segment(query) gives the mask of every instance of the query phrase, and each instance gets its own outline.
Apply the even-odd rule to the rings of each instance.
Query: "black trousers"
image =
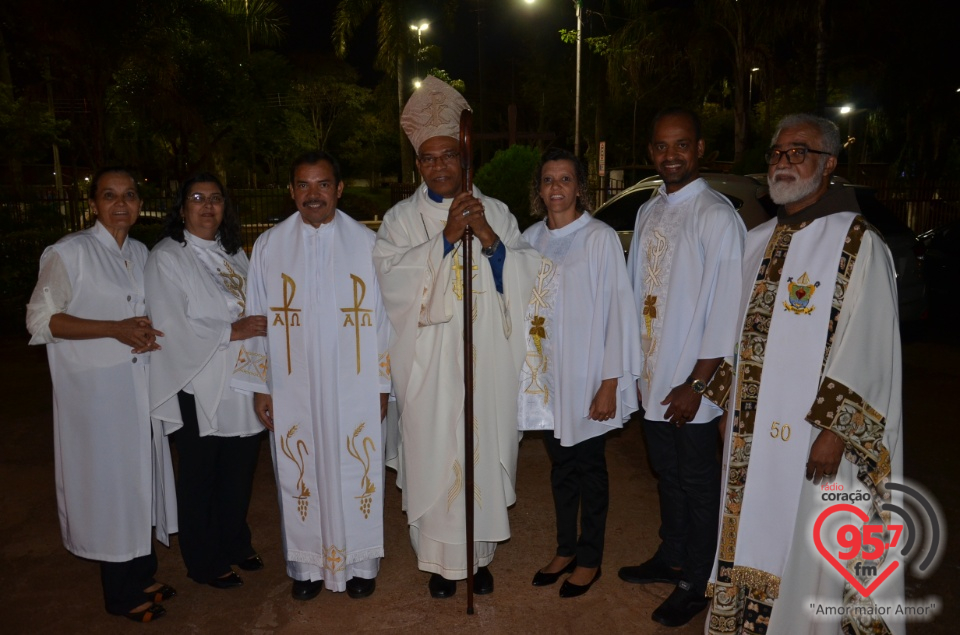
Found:
[[[570,447],[563,447],[550,431],[545,431],[544,437],[548,453],[552,462],[551,481],[557,520],[557,548],[556,555],[564,557],[576,556],[578,565],[589,568],[601,566],[603,552],[606,520],[609,504],[609,486],[605,455],[605,435],[589,439]],[[580,521],[578,530],[578,511]]]
[[[718,458],[718,418],[707,424],[687,424],[678,428],[669,422],[644,420],[643,424],[651,466],[659,478],[658,485],[661,517],[659,557],[672,567],[682,567],[683,579],[689,583],[695,592],[704,591],[711,571],[718,538],[718,519],[721,495],[721,467]]]
[[[103,589],[105,608],[108,613],[119,615],[126,613],[152,599],[152,595],[148,596],[143,590],[153,585],[157,581],[153,578],[158,566],[155,550],[151,544],[151,551],[149,555],[142,556],[126,562],[110,562],[100,561],[101,583]]]
[[[178,452],[178,470],[176,484],[179,524],[179,545],[189,578],[204,584],[230,571],[232,565],[256,553],[251,544],[251,532],[246,519],[250,501],[254,472],[259,455],[260,434],[247,437],[199,437],[195,397],[181,391],[178,396],[184,426],[171,435]]]

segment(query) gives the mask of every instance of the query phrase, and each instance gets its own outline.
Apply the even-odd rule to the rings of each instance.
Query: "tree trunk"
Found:
[[[400,183],[404,183],[411,182],[413,171],[413,162],[412,149],[402,128],[398,124],[399,144],[401,163]],[[398,100],[398,114],[397,121],[399,122],[404,106],[403,54],[400,50],[397,55],[397,78]]]

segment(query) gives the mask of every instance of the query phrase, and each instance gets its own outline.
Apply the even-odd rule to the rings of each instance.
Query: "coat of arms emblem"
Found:
[[[793,312],[797,314],[808,314],[815,310],[816,307],[810,304],[816,289],[820,286],[820,282],[811,283],[805,271],[796,281],[791,277],[788,278],[788,298],[783,304],[785,309]]]

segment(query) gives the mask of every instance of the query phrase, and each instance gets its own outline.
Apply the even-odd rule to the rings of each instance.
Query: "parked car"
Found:
[[[884,236],[893,257],[897,282],[900,323],[912,322],[926,317],[927,303],[924,281],[921,274],[916,251],[917,241],[913,231],[877,200],[871,188],[848,183],[843,179],[835,178],[834,182],[853,188],[863,216]],[[749,230],[773,217],[777,207],[770,199],[767,191],[766,173],[743,176],[715,173],[701,173],[709,185],[729,199]],[[662,186],[662,180],[657,176],[640,181],[597,208],[595,216],[611,225],[618,232],[626,254],[632,241],[637,211]]]
[[[751,177],[719,173],[702,173],[701,175],[712,188],[724,194],[739,213],[748,230],[766,221],[775,214],[776,207],[766,195],[765,181],[761,182]],[[617,231],[626,255],[632,241],[636,218],[639,207],[658,191],[663,182],[660,177],[654,176],[642,180],[607,201],[596,210],[595,217],[609,224]]]
[[[927,287],[931,302],[945,306],[954,306],[960,303],[956,289],[956,282],[960,277],[960,221],[955,221],[920,234],[917,239],[921,254],[921,268]]]

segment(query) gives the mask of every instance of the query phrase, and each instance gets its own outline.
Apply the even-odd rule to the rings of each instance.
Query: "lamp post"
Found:
[[[409,24],[411,31],[416,31],[418,43],[418,48],[415,57],[415,72],[417,77],[414,83],[416,88],[419,88],[419,62],[422,46],[422,33],[429,29],[430,23],[425,20],[421,20],[419,24]]]
[[[581,60],[582,28],[582,0],[573,0],[575,8],[577,22],[576,59],[575,112],[575,131],[574,154],[579,157],[580,139],[580,106]],[[528,4],[532,4],[537,0],[523,0]]]
[[[748,94],[749,106],[751,110],[753,105],[752,95],[752,91],[753,79],[754,73],[761,69],[758,67],[754,67],[750,70],[749,81],[749,87]]]
[[[844,146],[848,153],[848,172],[847,176],[848,180],[855,183],[857,181],[856,174],[860,158],[854,150],[856,139],[853,135],[854,129],[854,117],[860,113],[868,111],[864,108],[857,108],[853,105],[848,104],[839,108],[839,113],[847,117],[848,124],[847,129],[847,138]],[[860,146],[865,148],[866,127],[864,133],[864,139]],[[863,154],[862,149],[859,154]]]

